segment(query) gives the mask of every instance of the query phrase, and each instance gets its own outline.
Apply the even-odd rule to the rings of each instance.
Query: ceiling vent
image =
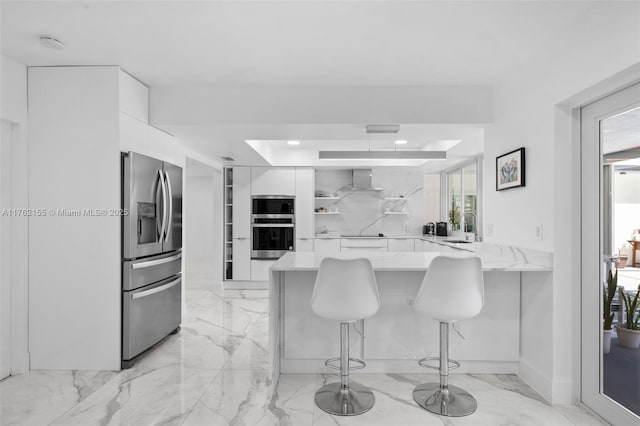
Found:
[[[227,156],[224,156],[220,157],[221,160],[225,162],[235,162],[235,159],[231,157]]]
[[[399,132],[400,125],[366,125],[366,134],[395,134]]]
[[[318,151],[318,159],[336,159],[345,160],[349,159],[372,160],[418,160],[441,159],[446,159],[446,151],[401,150],[371,150],[371,138],[369,135],[369,150],[349,151]],[[395,134],[399,132],[400,125],[380,125],[366,125],[366,132],[368,135],[375,134]],[[401,144],[396,142],[394,146],[396,147]]]

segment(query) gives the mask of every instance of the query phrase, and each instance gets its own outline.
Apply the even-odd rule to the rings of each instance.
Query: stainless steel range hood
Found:
[[[373,187],[372,182],[372,169],[352,169],[352,186],[350,189],[353,191],[382,191],[382,188]]]

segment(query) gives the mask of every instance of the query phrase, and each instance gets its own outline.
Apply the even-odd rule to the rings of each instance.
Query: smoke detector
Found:
[[[45,47],[50,49],[57,50],[62,50],[64,47],[64,43],[56,38],[52,36],[48,35],[40,35],[39,38],[40,44]]]

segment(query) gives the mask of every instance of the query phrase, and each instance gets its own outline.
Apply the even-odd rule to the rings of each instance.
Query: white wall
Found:
[[[434,223],[441,220],[441,205],[440,196],[441,189],[440,174],[424,174],[424,194],[425,210],[424,223],[430,222]]]
[[[184,242],[186,286],[190,288],[206,288],[217,287],[221,286],[222,272],[222,171],[186,157],[185,167],[184,232]]]
[[[6,120],[12,124],[12,135],[11,158],[12,165],[11,202],[13,208],[28,208],[28,182],[27,115],[27,71],[26,66],[0,54],[0,119]],[[1,268],[10,268],[11,274],[11,365],[12,373],[19,373],[29,369],[28,350],[28,222],[26,217],[11,218],[11,252],[10,265],[6,264],[7,258],[3,256]]]
[[[442,86],[340,87],[285,87],[269,88],[261,87],[245,88],[197,87],[193,86],[173,87],[160,87],[152,91],[150,121],[159,125],[166,124],[194,125],[206,123],[236,124],[283,123],[291,124],[334,123],[487,123],[492,121],[492,91],[490,87],[461,85],[457,86]]]
[[[515,245],[554,252],[553,284],[529,291],[525,304],[531,299],[545,301],[549,314],[539,326],[547,330],[536,347],[522,348],[521,356],[530,368],[522,376],[546,398],[558,402],[570,402],[572,398],[572,373],[577,357],[572,357],[572,338],[578,326],[572,313],[579,303],[573,283],[577,273],[574,255],[579,237],[575,224],[579,217],[579,207],[576,203],[576,152],[571,139],[571,116],[569,110],[557,107],[565,100],[616,73],[640,61],[640,40],[637,35],[640,28],[640,4],[636,2],[594,3],[580,23],[590,30],[587,36],[570,33],[549,51],[547,60],[511,74],[506,82],[496,88],[494,122],[485,133],[484,189],[485,235],[487,241]],[[526,148],[526,188],[495,192],[495,157],[522,146]],[[543,240],[535,240],[535,225],[543,225]],[[491,223],[494,230],[493,236],[486,232]],[[546,351],[553,347],[551,359]]]
[[[29,72],[29,208],[48,210],[47,215],[29,219],[29,347],[32,369],[67,369],[116,370],[120,369],[121,317],[121,219],[117,216],[63,216],[51,213],[51,209],[118,209],[121,203],[120,190],[119,102],[118,97],[119,67],[30,67]]]
[[[185,185],[188,199],[186,200],[184,216],[187,225],[185,246],[188,251],[189,261],[195,261],[212,260],[214,248],[214,195],[213,176],[187,176]]]

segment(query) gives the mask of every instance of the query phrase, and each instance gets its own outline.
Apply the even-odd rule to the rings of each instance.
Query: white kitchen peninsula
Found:
[[[368,366],[361,372],[376,373],[423,373],[429,371],[417,366],[417,359],[438,355],[438,322],[416,315],[410,307],[432,259],[440,254],[451,256],[471,256],[473,252],[457,250],[445,253],[430,252],[426,253],[391,252],[385,253],[334,253],[334,257],[343,258],[366,257],[371,260],[376,276],[382,304],[378,313],[371,318],[354,323],[350,335],[352,356],[365,360]],[[454,371],[466,373],[518,373],[521,369],[520,341],[538,337],[523,335],[521,325],[521,285],[531,286],[549,279],[551,268],[551,256],[533,254],[505,246],[483,245],[476,254],[482,258],[485,284],[485,302],[482,312],[475,318],[457,323],[456,327],[467,340],[462,340],[455,332],[451,332],[450,343],[451,358],[461,361],[461,368]],[[321,261],[326,255],[315,253],[288,253],[272,266],[270,286],[270,373],[275,385],[280,373],[313,373],[333,371],[324,367],[324,360],[339,355],[338,324],[315,315],[310,308],[310,301],[315,278]]]

